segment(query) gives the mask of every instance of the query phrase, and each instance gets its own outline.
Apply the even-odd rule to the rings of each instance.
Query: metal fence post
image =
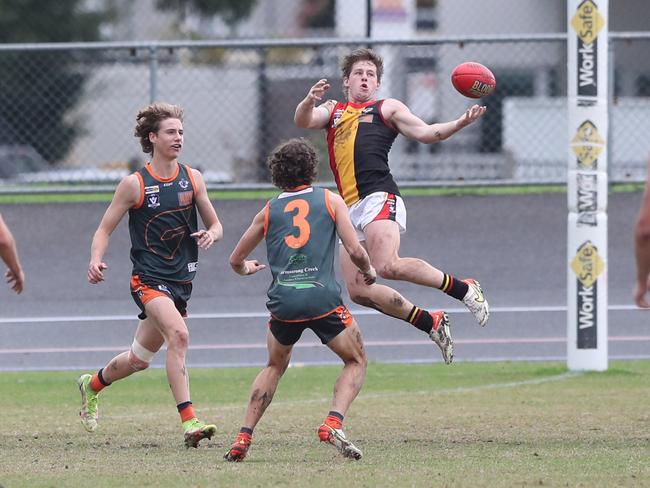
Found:
[[[259,100],[258,135],[258,157],[256,175],[258,181],[265,181],[267,177],[266,160],[270,146],[268,125],[269,123],[269,99],[269,83],[267,69],[267,64],[268,48],[263,48],[258,66],[257,85]]]
[[[149,64],[149,93],[150,103],[154,103],[157,99],[157,88],[158,66],[158,50],[156,46],[149,46],[149,53],[150,57]]]

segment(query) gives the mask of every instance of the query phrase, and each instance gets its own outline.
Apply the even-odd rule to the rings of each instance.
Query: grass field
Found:
[[[248,460],[234,465],[221,460],[239,428],[255,369],[191,370],[193,397],[198,415],[218,425],[217,436],[194,451],[184,449],[180,425],[162,370],[149,370],[112,386],[100,396],[100,428],[95,434],[87,434],[79,424],[76,372],[0,373],[0,406],[3,416],[0,440],[0,485],[4,487],[113,487],[308,486],[312,487],[437,486],[497,487],[524,486],[650,486],[650,361],[612,362],[608,373],[568,373],[562,363],[461,363],[451,366],[370,364],[365,388],[348,414],[345,425],[348,435],[365,454],[359,462],[344,459],[331,447],[319,444],[314,432],[328,410],[331,389],[339,367],[289,368],[272,404],[257,429]]]

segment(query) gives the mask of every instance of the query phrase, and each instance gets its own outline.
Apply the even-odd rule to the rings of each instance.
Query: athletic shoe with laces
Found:
[[[321,442],[326,442],[332,445],[345,457],[357,460],[361,459],[363,455],[362,451],[356,447],[353,443],[346,438],[342,429],[336,429],[325,423],[323,423],[318,430],[318,435]]]
[[[243,461],[246,457],[250,448],[252,440],[252,436],[246,433],[240,432],[237,436],[235,441],[232,445],[230,449],[224,456],[224,460],[231,462],[239,462]]]
[[[480,284],[477,280],[469,278],[468,279],[461,280],[468,285],[468,291],[462,301],[475,317],[480,326],[484,327],[487,324],[489,316],[489,306]]]
[[[443,359],[446,364],[451,364],[453,360],[453,340],[450,331],[450,321],[447,313],[441,310],[429,312],[433,320],[433,326],[429,334],[429,336],[434,343],[436,343],[441,350]]]
[[[90,388],[90,383],[92,376],[91,374],[82,374],[77,380],[77,384],[81,395],[82,403],[80,412],[81,422],[85,430],[89,432],[93,432],[96,430],[98,423],[98,394]]]
[[[184,440],[186,448],[192,447],[197,448],[200,441],[205,438],[210,439],[215,434],[217,429],[215,425],[203,423],[196,418],[183,422],[184,436]]]

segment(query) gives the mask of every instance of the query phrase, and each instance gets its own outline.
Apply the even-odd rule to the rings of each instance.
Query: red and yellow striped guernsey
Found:
[[[373,192],[386,192],[399,195],[399,190],[391,175],[388,163],[388,153],[398,133],[381,115],[381,106],[384,100],[375,100],[363,104],[345,103],[338,102],[332,111],[327,129],[327,141],[331,168],[340,194],[348,207]]]

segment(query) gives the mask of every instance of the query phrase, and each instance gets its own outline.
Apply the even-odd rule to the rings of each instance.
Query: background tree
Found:
[[[255,5],[257,0],[157,0],[156,4],[159,9],[176,12],[179,16],[179,23],[183,25],[187,17],[193,10],[202,16],[213,16],[218,15],[232,30],[242,20],[250,15],[252,10]]]
[[[61,51],[13,51],[0,53],[0,126],[3,130],[2,144],[14,144],[31,146],[46,160],[51,164],[58,162],[68,151],[78,131],[76,122],[69,119],[69,114],[81,95],[86,76],[81,68],[83,59]],[[30,43],[84,41],[93,41],[100,38],[99,27],[102,22],[110,17],[109,12],[91,12],[80,10],[84,0],[59,0],[53,1],[31,0],[0,0],[0,43]]]

